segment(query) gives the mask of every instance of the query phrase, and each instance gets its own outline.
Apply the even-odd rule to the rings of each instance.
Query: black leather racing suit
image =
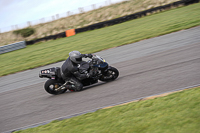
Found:
[[[66,81],[65,82],[69,81],[73,82],[75,87],[72,89],[75,89],[75,91],[79,91],[82,90],[83,86],[83,84],[78,80],[82,80],[89,77],[90,76],[86,73],[80,73],[78,67],[79,67],[78,64],[77,64],[73,62],[68,58],[63,64],[61,67],[61,74],[62,78]],[[88,57],[86,53],[84,56],[84,54],[81,56],[86,58]],[[69,87],[71,90],[71,86],[66,86]]]

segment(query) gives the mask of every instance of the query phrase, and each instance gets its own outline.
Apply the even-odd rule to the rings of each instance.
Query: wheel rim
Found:
[[[115,78],[116,77],[116,73],[115,72],[110,70],[109,73],[110,78]]]
[[[52,91],[58,92],[59,91],[54,90],[60,87],[62,85],[56,84],[51,84],[50,86],[49,84],[49,89]]]
[[[114,71],[110,70],[109,70],[105,76],[104,77],[104,78],[115,79],[117,75],[116,74]]]

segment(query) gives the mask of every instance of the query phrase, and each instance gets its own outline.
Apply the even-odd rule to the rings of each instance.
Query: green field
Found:
[[[27,48],[0,55],[0,62],[1,60],[0,69],[0,76],[1,76],[21,71],[53,63],[64,60],[68,57],[68,53],[73,50],[78,50],[83,53],[91,53],[114,47],[131,43],[169,33],[180,30],[189,28],[200,25],[200,3],[192,5],[171,10],[138,19],[130,21],[120,24],[96,30],[82,33],[66,38],[59,39],[41,43],[35,44],[31,46],[27,46]]]
[[[200,87],[197,88],[195,88],[171,94],[167,96],[145,101],[133,102],[126,105],[117,106],[112,108],[99,110],[93,113],[90,113],[68,119],[60,121],[54,121],[46,125],[40,126],[35,128],[29,129],[22,131],[18,131],[15,133],[200,133],[200,111]]]

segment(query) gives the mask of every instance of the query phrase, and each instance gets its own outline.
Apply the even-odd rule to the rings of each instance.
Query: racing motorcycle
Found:
[[[92,77],[87,78],[83,80],[79,80],[83,85],[84,86],[88,86],[94,84],[98,82],[98,80],[105,82],[107,82],[115,80],[119,75],[119,71],[115,68],[111,66],[109,66],[107,62],[101,57],[97,55],[93,55],[93,57],[87,61],[82,61],[78,67],[80,73],[87,73],[92,71],[93,75]],[[55,67],[46,69],[40,71],[39,76],[41,78],[48,78],[50,79],[46,81],[44,85],[45,90],[49,93],[55,95],[65,93],[68,89],[64,86],[67,85],[73,85],[74,83],[70,81],[69,82],[65,82],[62,78],[61,76],[60,67]],[[68,90],[71,91],[75,91],[73,90]]]

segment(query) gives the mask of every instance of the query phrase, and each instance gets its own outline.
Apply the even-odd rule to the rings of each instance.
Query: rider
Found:
[[[80,63],[82,62],[82,57],[87,58],[87,57],[91,58],[94,56],[91,54],[82,54],[78,51],[73,51],[69,53],[69,59],[68,57],[66,61],[65,61],[61,67],[61,74],[62,78],[66,81],[64,82],[73,82],[73,85],[66,85],[65,84],[66,88],[76,90],[74,91],[78,91],[82,90],[83,86],[83,84],[79,81],[87,78],[88,78],[93,75],[91,74],[93,73],[84,72],[86,73],[80,73],[78,68],[80,67]]]

